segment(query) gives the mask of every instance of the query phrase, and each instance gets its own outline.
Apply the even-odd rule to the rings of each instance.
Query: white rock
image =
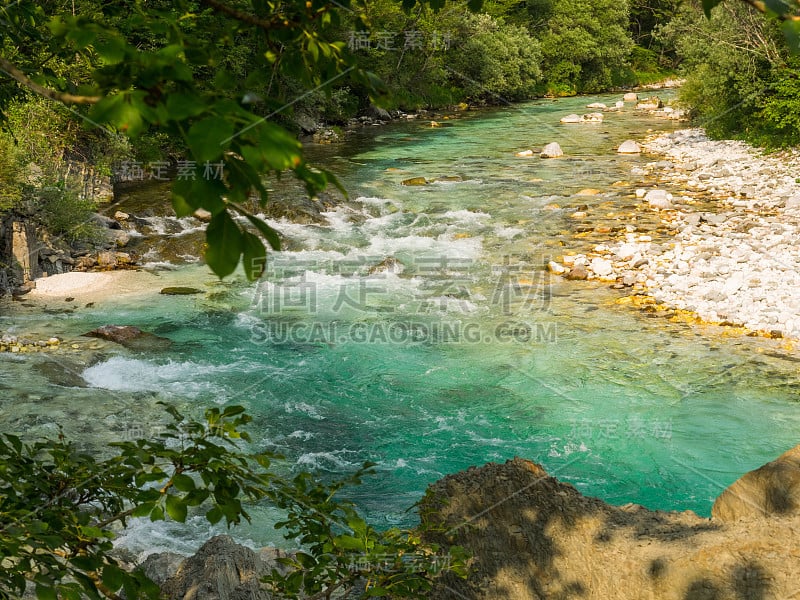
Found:
[[[560,119],[560,123],[569,124],[580,123],[583,121],[582,117],[576,114],[570,114]]]
[[[623,101],[628,102],[634,102],[638,100],[638,94],[634,92],[630,92],[623,95]]]
[[[617,152],[623,154],[637,154],[641,152],[641,147],[636,141],[632,140],[626,140],[618,147]]]
[[[671,201],[673,197],[670,193],[663,190],[655,189],[649,191],[645,194],[644,198],[648,203],[650,207],[660,210],[672,209],[672,203]]]
[[[599,277],[607,277],[613,273],[613,266],[612,262],[606,259],[600,257],[592,259],[590,266],[591,270]]]
[[[640,188],[635,191],[635,194],[636,198],[640,199],[644,198],[647,192],[647,190]]]
[[[549,261],[548,266],[548,270],[553,273],[559,275],[566,273],[568,270],[567,268],[554,261]]]
[[[584,122],[589,122],[593,123],[598,122],[602,122],[605,116],[601,113],[595,112],[594,113],[590,113],[583,115],[582,120]]]
[[[597,102],[593,103],[591,103],[586,106],[586,108],[593,109],[606,109],[607,105],[603,103]]]
[[[534,155],[533,150],[527,149],[529,150],[525,150],[517,152],[516,155],[518,157],[529,157]]]
[[[546,145],[542,150],[540,154],[540,158],[555,158],[563,156],[563,151],[560,146],[557,142],[551,142]]]
[[[615,107],[619,109],[623,108],[625,104],[624,101],[618,101],[615,103]]]

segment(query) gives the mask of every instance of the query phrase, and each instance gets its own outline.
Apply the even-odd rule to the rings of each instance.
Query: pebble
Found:
[[[741,326],[766,337],[800,339],[800,223],[800,184],[794,174],[800,173],[800,151],[785,151],[778,155],[768,155],[740,141],[711,141],[701,129],[688,129],[656,136],[642,143],[643,150],[664,156],[664,160],[648,164],[642,171],[649,176],[657,177],[664,187],[713,194],[718,210],[692,213],[690,203],[695,196],[682,198],[680,209],[661,217],[669,237],[659,236],[659,244],[652,243],[652,236],[622,232],[621,238],[606,244],[607,250],[599,246],[579,264],[589,279],[617,279],[623,286],[642,285],[658,306],[685,311],[705,321]],[[636,190],[636,196],[658,210],[673,207],[671,194],[664,189]],[[579,255],[570,259],[577,266]],[[573,266],[567,277],[573,274],[577,267]]]

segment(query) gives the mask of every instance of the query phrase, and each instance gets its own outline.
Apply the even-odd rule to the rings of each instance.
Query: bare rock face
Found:
[[[274,559],[284,555],[273,549],[266,549],[258,553],[246,547],[236,544],[230,536],[222,535],[212,538],[203,545],[194,556],[187,559],[180,565],[175,573],[160,585],[164,597],[170,600],[268,600],[272,597],[260,582],[261,578],[280,566]],[[150,569],[158,573],[160,567],[151,564]]]
[[[800,519],[765,519],[732,524],[701,518],[689,511],[683,513],[652,511],[636,505],[612,506],[594,498],[584,497],[572,486],[549,476],[540,465],[518,458],[501,465],[492,463],[448,476],[431,486],[419,509],[428,541],[465,547],[473,556],[472,572],[466,581],[446,574],[430,597],[440,599],[582,599],[715,600],[792,598],[800,589]]]
[[[712,508],[712,515],[714,519],[727,522],[734,522],[742,519],[792,515],[800,517],[800,444],[780,456],[775,460],[747,473],[728,487],[716,500]]]

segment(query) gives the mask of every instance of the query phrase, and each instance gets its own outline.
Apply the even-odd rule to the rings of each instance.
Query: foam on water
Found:
[[[230,370],[230,365],[213,365],[191,362],[181,362],[170,360],[164,363],[158,363],[146,360],[116,356],[85,369],[81,375],[89,386],[114,391],[144,391],[163,392],[182,397],[211,399],[224,403],[224,388],[213,381],[215,375]]]

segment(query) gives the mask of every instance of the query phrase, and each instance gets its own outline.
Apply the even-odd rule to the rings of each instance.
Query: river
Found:
[[[6,306],[0,311],[0,331],[39,331],[69,337],[107,323],[136,325],[175,341],[170,351],[137,353],[106,345],[88,346],[81,356],[0,356],[0,427],[5,431],[54,435],[60,427],[89,447],[153,433],[160,422],[159,400],[191,412],[210,405],[243,404],[254,417],[252,432],[257,445],[286,455],[288,467],[344,475],[368,460],[377,463],[378,474],[348,493],[376,526],[413,525],[417,518],[411,508],[431,482],[460,469],[519,456],[541,462],[550,473],[611,504],[638,503],[652,509],[691,510],[707,516],[714,498],[737,477],[796,445],[800,422],[797,364],[768,355],[774,341],[721,334],[695,325],[671,322],[614,302],[626,293],[597,282],[567,282],[546,272],[545,264],[565,252],[591,246],[627,227],[658,236],[658,216],[635,212],[631,169],[656,158],[616,154],[620,142],[678,126],[631,110],[607,114],[604,124],[558,125],[559,118],[595,100],[613,104],[616,95],[534,102],[442,120],[439,128],[417,120],[358,132],[343,144],[308,148],[309,158],[337,173],[351,198],[327,212],[325,225],[274,224],[287,238],[287,251],[270,258],[265,281],[250,285],[239,278],[217,283],[204,266],[189,262],[173,268],[155,257],[151,269],[165,285],[189,279],[204,295],[166,298],[154,290],[70,308]],[[217,530],[193,516],[186,525],[135,521],[120,542],[137,552],[167,549],[190,552]],[[233,532],[239,539],[256,545],[286,544],[271,527],[278,515],[268,507],[254,507],[254,523]],[[552,160],[516,157],[516,152],[558,140],[567,156]],[[198,223],[154,217],[170,240],[197,234]],[[401,185],[412,176],[434,181],[424,186]],[[585,187],[600,190],[597,195],[575,195]],[[591,215],[589,223],[573,216],[577,210]]]

